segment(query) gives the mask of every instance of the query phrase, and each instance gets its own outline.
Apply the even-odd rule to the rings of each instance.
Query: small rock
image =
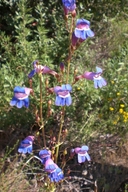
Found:
[[[88,174],[88,171],[87,170],[83,170],[82,175],[84,175],[84,176]]]

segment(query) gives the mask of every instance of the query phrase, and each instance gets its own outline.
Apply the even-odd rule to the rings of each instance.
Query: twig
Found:
[[[81,177],[73,176],[69,176],[71,177],[67,177],[67,179],[71,179],[78,180],[78,181],[83,180],[95,185],[95,182],[93,181],[88,180],[88,179]],[[65,177],[65,179],[66,179],[66,178]]]
[[[42,162],[42,161],[39,157],[35,156],[33,156],[22,166],[22,170],[33,158],[35,158]]]

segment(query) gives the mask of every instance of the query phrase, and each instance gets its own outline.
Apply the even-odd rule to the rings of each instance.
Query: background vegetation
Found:
[[[72,144],[77,142],[82,144],[88,141],[98,133],[115,133],[123,137],[128,132],[128,43],[128,0],[79,0],[77,3],[77,18],[84,18],[91,21],[91,28],[95,34],[94,38],[86,40],[74,54],[71,63],[71,75],[76,67],[78,70],[78,75],[85,71],[95,71],[95,67],[98,66],[104,69],[103,76],[107,81],[107,86],[101,89],[95,90],[91,81],[82,80],[75,84],[72,93],[73,105],[66,108],[66,120],[64,126],[68,131],[68,142]],[[31,71],[32,67],[31,63],[35,60],[39,60],[40,64],[45,65],[59,72],[59,66],[60,62],[64,62],[67,55],[68,43],[68,33],[65,26],[62,4],[61,0],[49,0],[45,1],[41,0],[1,0],[0,3],[0,128],[1,154],[6,150],[6,155],[2,160],[4,161],[12,151],[17,152],[16,147],[18,141],[24,138],[27,134],[38,130],[35,120],[35,104],[38,100],[39,94],[39,88],[36,76],[33,80],[33,86],[36,99],[30,97],[30,109],[19,109],[10,107],[9,103],[13,95],[13,90],[15,86],[29,86],[27,75]],[[53,116],[46,122],[46,131],[52,127],[54,131],[58,126],[59,113],[57,108],[53,103],[52,108]],[[45,98],[43,112],[45,119],[47,110],[47,103],[50,97],[54,103],[54,96],[47,96],[44,89]],[[49,88],[57,84],[50,75],[49,78]],[[9,150],[8,146],[14,148]]]
[[[106,79],[108,83],[108,86],[100,90],[95,90],[91,82],[85,81],[78,82],[75,86],[73,93],[74,106],[67,108],[67,115],[70,121],[68,128],[71,133],[70,136],[73,137],[72,133],[77,132],[80,138],[85,140],[86,136],[97,130],[105,132],[118,132],[119,134],[123,134],[127,132],[128,112],[127,100],[128,74],[128,24],[128,10],[127,6],[128,2],[124,0],[106,0],[82,1],[77,2],[77,18],[85,18],[91,21],[91,28],[95,33],[95,37],[84,42],[78,51],[76,51],[72,60],[72,73],[77,66],[79,74],[82,71],[89,70],[94,71],[96,66],[102,67],[104,71],[103,75]],[[35,120],[34,118],[33,99],[31,99],[30,110],[18,110],[9,106],[9,103],[13,92],[13,88],[17,85],[24,86],[28,86],[28,82],[27,75],[30,71],[32,67],[31,65],[32,61],[38,59],[42,65],[46,65],[54,69],[59,71],[59,63],[65,59],[66,57],[68,45],[68,34],[65,28],[63,11],[61,1],[29,1],[24,0],[20,1],[10,0],[2,0],[0,4],[0,13],[1,11],[0,25],[1,29],[0,34],[1,39],[0,44],[0,93],[0,124],[1,130],[8,130],[11,126],[14,130],[18,127],[24,127],[28,129],[33,125]],[[35,89],[38,98],[38,87],[35,79],[34,81]],[[53,104],[53,110],[56,111],[56,107]],[[51,86],[54,84],[51,80]]]

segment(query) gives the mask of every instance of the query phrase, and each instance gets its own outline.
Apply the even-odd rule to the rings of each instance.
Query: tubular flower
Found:
[[[76,15],[76,11],[75,10],[76,8],[76,4],[75,0],[62,0],[64,11],[65,16],[68,16],[68,13],[72,13],[73,17],[74,16]]]
[[[32,145],[34,140],[34,136],[29,136],[25,138],[20,144],[19,149],[18,147],[18,152],[21,153],[25,154],[28,153],[32,153],[32,150],[33,146]]]
[[[62,87],[58,86],[54,87],[54,91],[56,94],[56,96],[55,105],[60,106],[66,106],[64,105],[68,106],[71,105],[72,101],[70,93],[72,90],[72,89],[71,85],[67,84],[65,85],[60,86]]]
[[[46,149],[43,150],[42,149],[39,153],[39,156],[41,160],[41,163],[44,165],[46,161],[50,158],[51,158],[51,151]]]
[[[99,75],[103,74],[102,73],[102,69],[98,67],[96,67],[96,72],[85,72],[82,76],[82,78],[85,78],[89,80],[93,80],[94,82],[94,87],[96,88],[100,88],[107,85],[107,83],[105,79]]]
[[[48,159],[45,164],[45,171],[48,172],[48,177],[50,178],[51,182],[58,182],[64,178],[64,175],[61,169],[54,163],[52,159]]]
[[[94,36],[94,32],[90,29],[90,22],[88,20],[82,19],[77,19],[76,26],[76,27],[72,35],[72,46],[75,46],[81,43],[89,37],[93,37]]]
[[[58,74],[54,71],[49,68],[50,67],[40,65],[38,64],[39,62],[40,61],[36,60],[31,64],[33,64],[33,68],[34,68],[28,75],[29,78],[32,78],[36,73],[49,74],[53,75],[54,76],[58,77]]]
[[[73,157],[76,153],[77,155],[78,163],[83,163],[87,160],[88,161],[92,160],[91,159],[88,153],[86,152],[89,150],[88,146],[85,145],[85,146],[80,147],[82,148],[78,147],[76,148],[71,150],[71,157]]]
[[[18,108],[22,108],[24,105],[27,109],[29,106],[29,95],[32,90],[32,89],[24,87],[16,86],[14,89],[14,95],[11,101],[10,102],[11,107],[12,106],[16,106]]]

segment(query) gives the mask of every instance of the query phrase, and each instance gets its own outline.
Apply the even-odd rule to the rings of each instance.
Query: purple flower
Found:
[[[62,0],[64,11],[65,15],[68,15],[68,13],[72,13],[75,17],[76,13],[75,11],[76,7],[76,3],[75,0]]]
[[[58,182],[64,178],[64,175],[61,169],[54,163],[52,159],[48,159],[45,164],[45,171],[48,172],[48,177],[49,177],[51,182]]]
[[[54,91],[56,94],[56,96],[55,105],[60,106],[66,106],[64,105],[68,106],[71,105],[72,101],[70,93],[72,89],[71,85],[67,84],[65,85],[60,86],[62,87],[58,86],[54,87]]]
[[[84,78],[88,79],[89,80],[93,80],[94,82],[94,87],[96,88],[100,88],[107,85],[107,84],[106,80],[102,77],[100,76],[102,73],[102,69],[98,67],[96,67],[96,72],[86,72],[81,76]]]
[[[20,144],[19,149],[18,147],[18,152],[21,153],[25,154],[28,153],[32,153],[32,148],[33,146],[32,145],[34,140],[34,136],[29,136],[25,138]]]
[[[78,163],[84,163],[86,160],[89,161],[91,160],[89,154],[86,152],[89,150],[88,146],[85,145],[85,146],[80,147],[82,148],[78,147],[76,148],[71,150],[71,157],[73,157],[75,153],[76,155],[77,153]]]
[[[31,78],[37,73],[48,74],[50,74],[54,76],[58,77],[58,74],[54,71],[49,68],[50,67],[39,65],[39,61],[37,60],[36,60],[32,63],[34,68],[28,75],[28,77]]]
[[[51,158],[51,151],[46,149],[43,149],[45,150],[41,150],[39,153],[39,156],[42,161],[40,162],[44,165],[46,161],[50,158]]]
[[[12,106],[16,106],[18,108],[22,108],[24,105],[27,109],[29,106],[29,97],[28,97],[30,93],[32,90],[32,89],[24,87],[16,86],[14,89],[14,95],[11,101],[10,102],[11,107]]]
[[[63,62],[61,62],[60,65],[60,69],[63,73],[64,72],[65,66]]]
[[[93,37],[94,36],[94,32],[90,29],[90,22],[88,20],[82,19],[77,19],[76,26],[76,27],[72,35],[72,46],[76,46],[76,45],[81,43],[89,37]]]

